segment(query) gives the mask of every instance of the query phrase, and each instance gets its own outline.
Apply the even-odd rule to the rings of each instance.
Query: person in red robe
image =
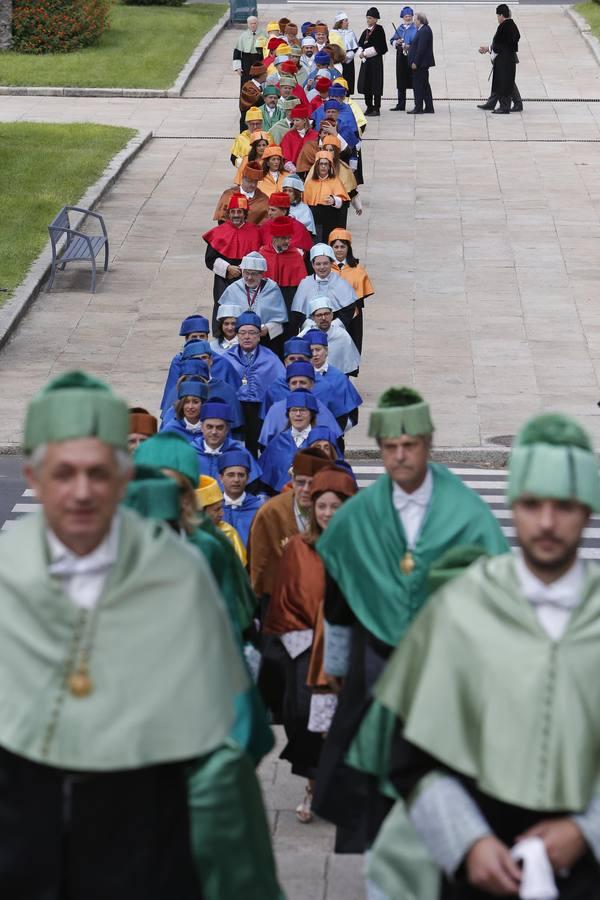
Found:
[[[241,194],[233,194],[228,202],[228,220],[201,235],[206,243],[205,265],[214,272],[212,331],[216,335],[218,303],[221,296],[229,284],[241,277],[240,263],[243,257],[250,252],[257,251],[263,240],[258,226],[247,222],[249,205],[246,197]]]
[[[272,226],[274,221],[280,217],[289,215],[291,200],[288,193],[283,192],[273,192],[270,197],[267,218],[261,223],[260,232],[262,244],[269,246],[273,238]],[[292,237],[290,247],[299,249],[305,253],[309,252],[313,245],[313,237],[306,227],[296,219],[292,219]]]
[[[312,99],[309,104],[311,113],[313,112],[323,104],[328,98],[329,94],[329,90],[332,84],[332,80],[324,76],[318,77],[315,82],[315,89],[318,93]]]
[[[291,246],[294,219],[285,215],[273,220],[270,227],[271,237],[270,243],[262,246],[259,251],[267,263],[267,269],[265,275],[277,283],[283,295],[288,311],[288,322],[292,320],[291,311],[291,306],[298,284],[308,274],[305,263],[303,254]],[[288,324],[287,330],[291,330]]]
[[[285,134],[281,141],[281,145],[286,161],[291,163],[295,166],[301,150],[305,143],[318,140],[318,132],[313,129],[310,125],[310,111],[308,106],[299,105],[292,110],[291,116],[293,121],[293,128]]]

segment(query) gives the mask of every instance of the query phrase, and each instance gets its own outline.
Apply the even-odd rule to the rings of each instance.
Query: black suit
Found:
[[[409,48],[408,59],[409,66],[416,65],[416,69],[412,70],[415,111],[422,112],[434,112],[431,88],[429,82],[429,68],[435,66],[435,61],[433,51],[433,34],[429,25],[422,25],[419,29]]]

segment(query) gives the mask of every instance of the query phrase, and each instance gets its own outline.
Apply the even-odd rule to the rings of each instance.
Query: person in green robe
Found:
[[[251,900],[282,900],[283,894],[278,882],[268,823],[255,767],[275,743],[262,701],[255,686],[251,684],[236,700],[236,717],[228,740],[220,749],[188,770],[188,787],[193,853],[202,886],[204,900],[241,897]],[[174,433],[162,432],[140,445],[133,459],[143,475],[147,465],[168,474],[179,489],[180,505],[178,524],[189,541],[209,562],[222,591],[238,642],[240,658],[243,658],[247,602],[240,602],[239,595],[251,591],[246,575],[232,546],[196,508],[195,488],[200,480],[198,455],[186,440]]]
[[[435,594],[395,651],[375,689],[377,700],[397,718],[388,774],[409,805],[411,821],[445,876],[443,900],[488,900],[499,896],[597,900],[600,895],[600,696],[597,649],[600,645],[600,566],[577,555],[591,512],[600,512],[600,475],[590,438],[575,420],[555,413],[530,419],[518,435],[509,462],[508,494],[521,553],[480,560]]]
[[[386,474],[346,503],[316,546],[327,571],[325,606],[325,669],[340,693],[338,706],[321,757],[313,804],[314,812],[336,824],[336,852],[362,852],[371,843],[392,802],[375,785],[371,761],[381,750],[364,736],[359,772],[349,767],[344,758],[369,709],[371,689],[390,654],[427,598],[427,576],[431,564],[450,548],[462,544],[480,545],[488,554],[504,553],[509,547],[494,516],[481,498],[445,467],[430,461],[433,427],[428,404],[411,388],[391,388],[383,394],[370,419],[369,434],[377,439]],[[389,713],[382,716],[393,724]]]
[[[217,585],[204,558],[190,552],[167,525],[146,522],[119,504],[130,476],[127,405],[102,382],[80,371],[55,377],[28,405],[24,432],[25,474],[42,507],[21,520],[0,541],[0,889],[6,898],[90,900],[163,900],[168,896],[198,900],[202,895],[191,853],[186,774],[190,762],[210,758],[227,741],[234,714],[234,698],[249,685]]]

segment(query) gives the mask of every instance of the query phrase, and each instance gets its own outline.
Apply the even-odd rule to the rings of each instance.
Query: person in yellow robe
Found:
[[[195,493],[198,504],[212,521],[215,526],[229,539],[242,563],[245,567],[247,561],[247,556],[244,544],[237,530],[223,519],[223,494],[216,479],[206,476],[201,476]]]
[[[253,133],[262,129],[262,112],[256,107],[252,107],[245,113],[246,130],[241,132],[233,141],[230,152],[230,159],[233,165],[237,168],[240,166],[244,158],[248,156],[251,148],[251,138]],[[272,142],[270,135],[268,143]]]

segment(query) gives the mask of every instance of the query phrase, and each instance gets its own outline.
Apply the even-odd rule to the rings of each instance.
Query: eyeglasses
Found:
[[[238,331],[238,337],[254,337],[260,335],[260,331],[257,329],[246,330],[248,329],[243,329]]]

